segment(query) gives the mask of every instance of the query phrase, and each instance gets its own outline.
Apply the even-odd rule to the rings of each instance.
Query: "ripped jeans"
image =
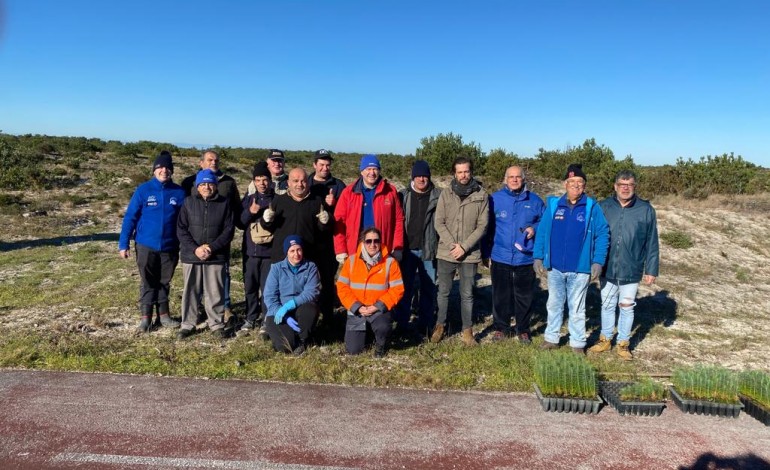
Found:
[[[615,325],[615,318],[616,308],[619,307],[619,315],[617,323],[618,334],[617,341],[629,341],[633,324],[635,302],[637,291],[639,286],[639,282],[631,283],[621,283],[620,281],[601,278],[601,297],[602,301],[601,314],[601,334],[608,339],[612,338]]]

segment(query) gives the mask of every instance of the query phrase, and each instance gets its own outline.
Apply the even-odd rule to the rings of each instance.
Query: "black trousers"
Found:
[[[273,316],[267,316],[264,322],[269,336],[275,350],[279,352],[291,352],[301,344],[307,343],[317,321],[319,312],[317,304],[313,303],[308,303],[299,306],[294,310],[287,313],[280,325],[276,325]],[[295,332],[286,322],[287,317],[294,317],[298,323],[300,328],[300,333]]]
[[[376,344],[382,346],[386,345],[392,330],[392,318],[390,310],[381,314],[377,314],[371,317],[364,317],[360,315],[352,316],[347,316],[347,322],[344,341],[347,352],[352,355],[360,354],[365,348],[366,342],[367,324],[374,334]]]
[[[530,325],[532,314],[531,307],[533,299],[536,276],[532,265],[514,266],[492,261],[491,275],[493,290],[493,302],[494,306],[493,325],[494,330],[507,332],[510,328],[510,321],[513,316],[516,320],[516,334],[530,333]]]
[[[260,315],[267,312],[267,308],[262,297],[261,292],[264,288],[269,271],[272,263],[269,257],[265,258],[255,257],[246,257],[244,261],[243,271],[244,275],[244,289],[246,304],[246,320],[252,323],[256,322]]]
[[[165,304],[166,309],[168,307],[170,283],[179,259],[178,251],[166,252],[156,251],[136,243],[135,248],[137,264],[141,280],[140,287],[140,296],[139,301],[140,305],[160,305]]]
[[[324,314],[324,322],[328,321],[333,313],[337,295],[335,277],[339,264],[336,260],[333,254],[333,248],[322,247],[321,249],[330,251],[319,254],[312,258],[318,267],[321,284],[321,290],[319,302],[320,311]]]

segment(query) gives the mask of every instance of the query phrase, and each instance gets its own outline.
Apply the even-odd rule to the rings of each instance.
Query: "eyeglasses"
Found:
[[[624,189],[630,189],[635,187],[636,186],[635,183],[616,183],[619,188]]]
[[[379,244],[380,244],[381,240],[379,239],[365,239],[364,241],[366,245]]]

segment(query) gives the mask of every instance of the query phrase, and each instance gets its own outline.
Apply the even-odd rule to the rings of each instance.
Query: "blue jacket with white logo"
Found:
[[[578,256],[576,272],[583,273],[591,273],[591,264],[597,263],[603,266],[607,258],[609,246],[609,227],[601,208],[594,199],[586,196],[586,210],[587,220],[580,245],[580,252],[574,254]],[[548,197],[547,205],[536,234],[533,258],[542,259],[544,267],[551,269],[551,260],[550,255],[553,218],[562,197]]]
[[[130,239],[135,239],[136,243],[156,251],[169,252],[178,250],[179,244],[176,234],[177,219],[185,198],[184,190],[178,185],[170,180],[162,184],[156,177],[138,186],[131,199],[124,217],[119,242],[119,250],[129,250]]]
[[[491,258],[494,262],[506,264],[512,266],[520,266],[533,264],[532,252],[522,252],[514,246],[518,234],[528,227],[532,227],[537,233],[540,220],[545,208],[545,204],[540,197],[525,188],[517,194],[510,191],[507,187],[503,188],[492,194],[490,207],[491,221],[491,228],[487,231],[494,236],[491,252]]]

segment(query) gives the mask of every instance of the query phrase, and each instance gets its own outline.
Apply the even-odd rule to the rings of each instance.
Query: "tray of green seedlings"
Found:
[[[560,351],[541,352],[535,359],[535,382],[534,386],[536,394],[544,411],[567,412],[591,414],[598,413],[602,400],[597,394],[597,387],[596,372],[593,366],[583,357],[570,352]]]
[[[744,406],[744,411],[748,414],[764,424],[766,426],[770,426],[770,375],[761,371],[754,370],[741,373],[739,379],[739,397]]]
[[[621,415],[659,416],[662,412],[665,405],[663,401],[666,396],[666,389],[662,384],[647,377],[635,382],[625,382],[603,381],[599,382],[600,396]]]
[[[738,397],[738,378],[735,372],[720,366],[695,365],[676,369],[672,376],[673,386],[669,388],[670,395],[675,404],[684,412],[694,414],[737,418],[743,406]]]

